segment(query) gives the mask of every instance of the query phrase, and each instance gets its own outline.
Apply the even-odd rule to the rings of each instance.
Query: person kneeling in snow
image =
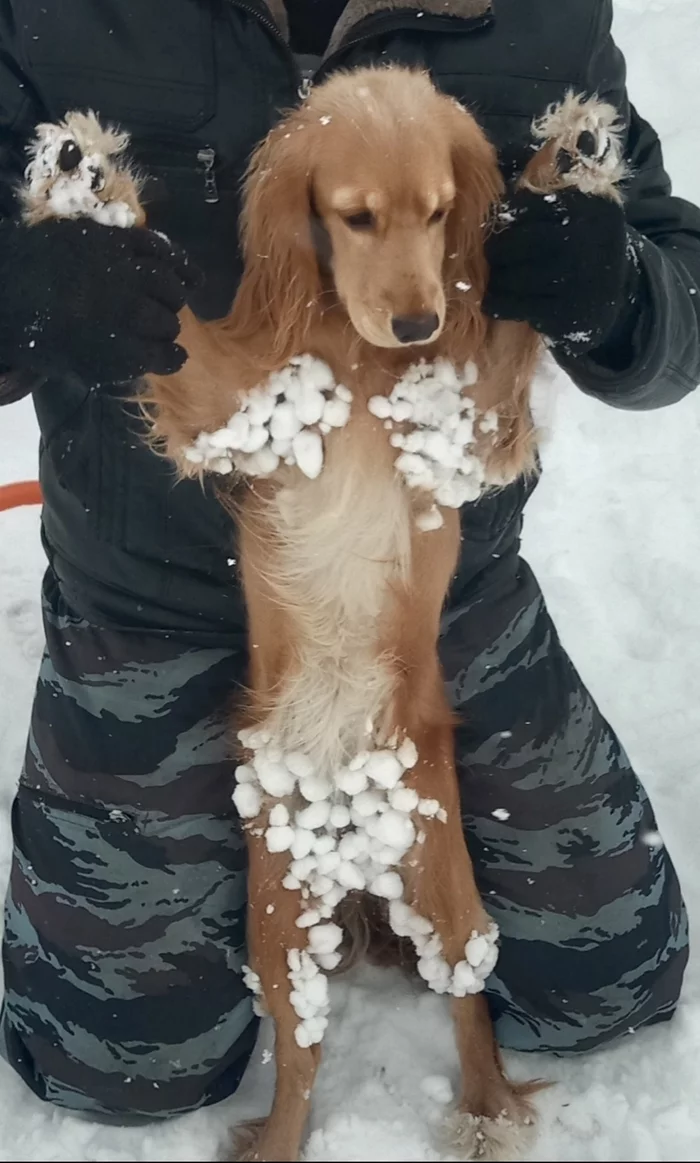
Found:
[[[627,99],[623,58],[611,38],[611,0],[419,0],[230,0],[152,0],[147,4],[71,0],[70,6],[11,0],[0,9],[0,127],[2,154],[0,249],[0,351],[2,403],[32,391],[42,435],[43,538],[49,562],[43,589],[46,647],[13,817],[14,848],[4,942],[6,992],[0,1035],[5,1058],[39,1096],[60,1106],[119,1121],[163,1117],[215,1102],[235,1091],[254,1045],[256,1025],[244,980],[245,846],[232,804],[226,705],[246,673],[246,631],[229,525],[209,486],[173,482],[171,466],[146,449],[131,398],[135,376],[180,368],[177,313],[187,299],[200,317],[222,317],[233,299],[241,266],[236,227],[241,177],[252,149],[310,79],[372,61],[427,66],[437,85],[473,108],[498,147],[525,146],[532,120],[570,89],[598,94],[621,111],[631,172],[624,208],[567,192],[567,225],[548,200],[523,192],[511,197],[512,225],[490,239],[491,286],[484,307],[491,315],[529,321],[549,339],[553,354],[582,390],[618,408],[656,408],[679,400],[700,381],[700,211],[672,196],[658,138]],[[522,514],[531,484],[521,481],[462,509],[463,554],[444,617],[441,654],[453,706],[463,714],[457,742],[465,828],[479,886],[502,933],[502,952],[488,991],[499,1040],[506,1047],[567,1053],[589,1050],[674,1013],[687,957],[687,919],[670,855],[648,839],[656,824],[644,790],[557,638],[535,578],[518,553]],[[150,224],[171,238],[66,220],[28,229],[19,223],[13,192],[37,123],[89,105],[127,129],[146,173]],[[206,274],[203,286],[192,278],[184,253]]]

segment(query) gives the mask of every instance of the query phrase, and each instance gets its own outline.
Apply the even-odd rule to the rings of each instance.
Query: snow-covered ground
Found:
[[[700,866],[695,831],[700,789],[700,452],[700,396],[667,411],[643,416],[618,413],[583,398],[559,377],[550,387],[549,421],[553,431],[545,453],[546,473],[529,508],[525,551],[538,572],[565,642],[603,709],[622,736],[655,801],[664,837],[674,853],[692,916],[700,916]],[[315,1099],[308,1160],[440,1160],[434,1133],[442,1110],[426,1077],[455,1077],[457,1064],[444,1002],[419,992],[391,973],[365,971],[334,986],[334,1011]],[[560,1084],[538,1099],[543,1125],[533,1158],[541,1160],[697,1160],[700,1156],[700,1118],[697,1062],[700,1051],[700,966],[697,957],[689,969],[681,1011],[672,1026],[631,1036],[615,1048],[572,1062],[510,1056],[513,1073],[524,1076],[536,1071]],[[153,1130],[119,1130],[82,1123],[46,1108],[22,1087],[7,1067],[0,1067],[0,1160],[207,1160],[215,1157],[226,1127],[243,1116],[267,1110],[274,1068],[263,1063],[262,1043],[239,1096],[222,1106]],[[616,0],[618,40],[628,55],[632,99],[659,130],[678,193],[700,201],[700,161],[698,157],[700,28],[699,0]],[[25,510],[0,515],[0,879],[5,880],[9,856],[9,807],[20,764],[32,688],[41,648],[37,596],[42,563],[36,512]],[[29,406],[19,405],[0,414],[0,482],[34,475],[36,433]]]

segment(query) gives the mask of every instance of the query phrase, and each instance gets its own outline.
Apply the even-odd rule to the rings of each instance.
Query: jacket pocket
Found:
[[[174,17],[171,0],[149,0],[138,4],[138,18],[131,18],[115,0],[72,0],[68,3],[26,4],[22,24],[22,50],[29,72],[50,118],[62,117],[67,110],[93,108],[98,101],[98,112],[103,119],[120,121],[128,128],[154,124],[191,132],[212,117],[215,105],[216,83],[212,12],[209,4],[179,3]]]

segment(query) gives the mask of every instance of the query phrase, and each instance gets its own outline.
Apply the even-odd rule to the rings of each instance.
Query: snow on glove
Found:
[[[584,194],[573,188],[546,196],[521,189],[513,192],[501,211],[496,228],[487,241],[486,250],[491,276],[482,307],[490,317],[529,322],[541,334],[573,355],[583,354],[607,342],[624,320],[628,320],[639,292],[639,275],[628,241],[623,207],[607,199]]]
[[[0,363],[9,368],[47,374],[75,374],[90,384],[125,382],[148,372],[167,374],[177,371],[187,359],[184,349],[175,342],[180,328],[177,315],[200,276],[179,247],[143,228],[123,229],[106,226],[84,219],[49,221],[31,227],[9,221],[0,225]]]

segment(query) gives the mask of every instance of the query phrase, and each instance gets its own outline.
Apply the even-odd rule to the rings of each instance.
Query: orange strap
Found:
[[[42,504],[43,499],[40,486],[38,481],[22,481],[0,487],[0,511],[22,506]]]

